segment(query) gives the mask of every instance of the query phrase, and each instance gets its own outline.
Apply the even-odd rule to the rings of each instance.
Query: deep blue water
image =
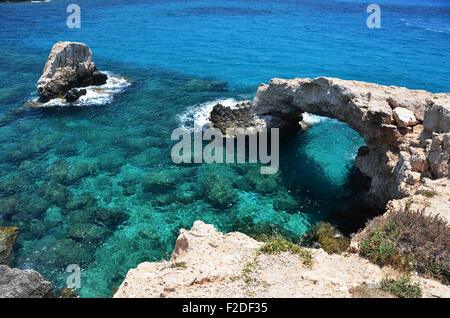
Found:
[[[192,125],[192,119],[219,100],[226,101],[251,99],[258,85],[274,77],[303,77],[330,76],[439,92],[450,91],[450,1],[376,1],[381,7],[381,29],[367,29],[366,1],[106,1],[77,1],[81,8],[81,29],[69,29],[66,25],[66,6],[74,1],[53,0],[45,3],[0,3],[0,225],[13,225],[21,227],[13,267],[36,269],[59,288],[65,284],[65,266],[78,263],[82,270],[81,296],[110,296],[128,270],[143,261],[159,261],[170,253],[180,227],[189,228],[196,219],[215,224],[222,231],[255,231],[258,226],[271,224],[299,236],[339,205],[355,195],[347,180],[358,148],[365,142],[346,125],[329,119],[314,118],[315,124],[305,133],[283,143],[279,174],[261,177],[258,165],[206,165],[176,166],[170,160],[170,134],[175,127]],[[97,68],[114,76],[125,76],[131,84],[113,97],[91,96],[82,107],[39,111],[17,111],[23,104],[37,97],[36,85],[52,45],[58,41],[81,41],[91,46]],[[228,91],[210,89],[212,81],[228,82]]]

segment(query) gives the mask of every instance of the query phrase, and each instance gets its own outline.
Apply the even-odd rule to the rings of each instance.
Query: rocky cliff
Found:
[[[252,115],[264,122],[265,127],[285,130],[298,129],[302,114],[306,112],[334,118],[347,123],[365,139],[367,145],[359,149],[355,164],[362,173],[371,178],[370,201],[388,214],[415,211],[438,216],[448,222],[450,218],[450,188],[449,177],[450,137],[450,94],[433,94],[425,91],[321,77],[314,79],[272,79],[269,84],[261,84],[252,103]],[[399,275],[391,266],[380,267],[361,257],[357,253],[366,231],[361,231],[352,238],[350,253],[329,255],[321,249],[309,251],[314,255],[312,268],[305,267],[300,256],[286,252],[270,255],[258,252],[263,244],[240,233],[221,234],[210,225],[197,221],[191,231],[181,230],[171,260],[158,263],[143,263],[130,271],[114,297],[247,297],[388,297],[376,287],[386,274]],[[413,275],[413,279],[421,285],[424,297],[450,297],[450,287],[442,285],[436,281]],[[233,121],[236,111],[225,119]],[[215,117],[230,112],[216,112]],[[228,122],[216,117],[216,122]]]
[[[395,271],[389,268],[381,268],[354,254],[330,255],[321,249],[309,250],[313,254],[311,267],[305,266],[301,256],[287,252],[276,254],[257,253],[263,244],[241,233],[229,233],[225,235],[217,231],[213,225],[209,225],[197,220],[190,231],[181,229],[171,260],[157,263],[142,263],[135,269],[131,269],[115,294],[114,298],[134,297],[304,297],[393,297],[376,288],[386,274],[397,275]],[[435,281],[414,276],[413,280],[419,282],[422,288],[424,297],[450,297],[450,288]]]
[[[373,203],[382,209],[389,200],[402,198],[413,194],[422,187],[426,187],[427,181],[442,178],[448,179],[450,150],[450,94],[434,94],[420,90],[410,90],[402,87],[386,86],[362,82],[321,77],[314,79],[272,79],[269,84],[261,84],[253,101],[254,113],[265,121],[268,128],[278,127],[282,130],[297,125],[302,113],[306,112],[334,118],[346,123],[360,134],[366,142],[367,146],[360,149],[356,158],[356,165],[362,173],[371,178],[371,187],[369,195]]]

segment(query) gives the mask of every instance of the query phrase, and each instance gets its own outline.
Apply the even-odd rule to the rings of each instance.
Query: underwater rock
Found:
[[[265,194],[274,192],[278,190],[279,186],[280,177],[278,173],[276,174],[261,174],[259,169],[252,168],[245,174],[244,179],[245,184],[239,185],[245,189],[245,185],[249,185],[248,186],[247,190]]]
[[[48,228],[52,228],[57,225],[62,223],[64,219],[64,217],[61,212],[61,208],[57,207],[52,207],[48,209],[47,210],[45,214],[44,221],[47,227]]]
[[[70,211],[67,216],[69,219],[70,224],[81,223],[87,223],[92,221],[93,217],[92,213],[90,209],[82,209],[78,210]]]
[[[63,95],[71,89],[77,87],[83,87],[91,85],[101,85],[106,83],[107,75],[98,71],[92,60],[92,53],[89,47],[83,43],[71,42],[58,42],[53,46],[42,74],[37,83],[37,87],[42,99],[47,100]]]
[[[92,194],[85,192],[86,193],[77,194],[73,194],[69,197],[67,202],[66,203],[65,208],[69,210],[76,210],[80,209],[84,207],[90,207],[94,205],[96,201]]]
[[[70,164],[63,160],[59,160],[54,162],[50,168],[48,173],[50,180],[60,183],[64,185],[70,185],[87,176],[91,174],[92,167],[86,162],[77,162]]]
[[[6,227],[0,226],[0,264],[9,264],[11,260],[10,255],[12,251],[13,247],[14,244],[18,236],[19,232],[17,227]]]
[[[205,196],[206,201],[215,207],[220,208],[228,208],[232,206],[236,201],[236,193],[233,187],[233,183],[229,179],[219,175],[211,174],[207,174],[201,181],[206,197]]]
[[[87,243],[97,243],[101,241],[106,238],[108,231],[104,227],[91,223],[74,223],[76,224],[71,224],[68,233],[68,235],[76,241],[81,241]]]
[[[30,235],[34,239],[43,237],[45,234],[46,228],[44,222],[38,219],[33,219],[30,223],[29,229]]]
[[[190,81],[182,87],[185,91],[190,92],[212,91],[228,91],[228,86],[227,82],[223,82],[214,80],[193,79]]]
[[[5,265],[0,265],[0,298],[53,298],[54,296],[52,284],[44,279],[39,273],[33,270],[22,270],[14,268],[10,268]]]
[[[177,188],[175,192],[175,197],[177,201],[184,203],[191,203],[199,199],[200,197],[200,189],[193,183],[184,183],[177,187]]]
[[[76,140],[69,138],[71,139],[66,139],[61,141],[56,147],[55,152],[57,155],[67,157],[74,156],[78,154],[79,149],[76,144]]]
[[[39,250],[39,253],[34,253],[27,256],[27,262],[37,264],[45,264],[45,271],[50,271],[53,269],[51,268],[60,270],[65,268],[69,264],[77,264],[81,266],[91,261],[96,249],[95,245],[91,244],[83,244],[75,241],[69,238],[57,239],[53,237],[45,237],[34,242],[33,241],[34,250]],[[44,273],[44,269],[36,267],[40,272]]]
[[[122,210],[123,209],[111,208],[99,208],[101,209],[97,209],[94,213],[96,221],[107,226],[110,230],[114,230],[116,228],[121,224],[125,222],[129,219],[129,215]]]
[[[315,229],[315,235],[322,248],[329,254],[340,253],[345,251],[349,248],[350,244],[350,239],[346,237],[337,229],[329,223],[325,222],[321,222]]]
[[[19,198],[14,196],[9,196],[11,197],[1,198],[0,196],[0,206],[1,216],[6,220],[7,220],[18,211],[20,206],[20,202]]]
[[[157,172],[150,175],[144,176],[142,183],[142,187],[144,192],[165,192],[174,189],[176,186],[176,180],[172,172],[163,170]]]
[[[292,196],[285,194],[287,195],[280,195],[275,198],[273,204],[274,202],[274,207],[276,210],[290,212],[294,212],[298,210],[299,205],[297,201],[292,198]]]
[[[64,206],[67,201],[69,196],[69,192],[66,187],[56,182],[50,182],[48,183],[44,183],[40,188],[43,192],[44,197],[50,202],[53,203],[57,204],[61,206]]]
[[[64,96],[65,100],[70,103],[73,102],[74,102],[80,98],[78,97],[80,97],[87,94],[87,93],[86,89],[78,89],[72,88],[74,89],[70,89]]]

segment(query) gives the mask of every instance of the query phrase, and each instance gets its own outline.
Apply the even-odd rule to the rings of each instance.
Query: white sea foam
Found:
[[[212,101],[200,104],[195,105],[190,107],[182,114],[178,116],[178,119],[181,124],[181,127],[189,131],[193,131],[195,127],[203,128],[206,125],[210,124],[209,117],[212,110],[215,105],[220,103],[224,106],[235,108],[235,105],[240,102],[247,102],[245,101],[238,101],[232,98],[227,98],[225,99],[219,99]],[[329,119],[329,118],[305,112],[303,115],[303,120],[304,122],[312,125]]]
[[[103,85],[97,86],[93,86],[83,87],[87,91],[86,95],[81,96],[76,102],[70,103],[65,102],[65,100],[60,98],[54,98],[47,102],[42,104],[43,107],[56,106],[95,106],[107,104],[112,102],[115,95],[123,91],[131,85],[131,81],[124,77],[105,72],[108,76],[107,82]],[[37,102],[39,97],[33,98],[33,102]]]
[[[181,127],[192,132],[196,126],[197,127],[201,128],[210,123],[209,118],[211,112],[214,106],[219,103],[223,105],[229,107],[234,108],[237,103],[243,101],[238,101],[232,98],[225,99],[218,99],[213,101],[195,105],[190,107],[182,114],[178,116],[178,118],[182,126]]]
[[[307,123],[312,125],[329,119],[329,118],[313,114],[305,112],[304,114],[303,112],[303,122]]]

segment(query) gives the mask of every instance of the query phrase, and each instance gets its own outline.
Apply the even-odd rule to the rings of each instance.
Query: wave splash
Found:
[[[40,107],[65,106],[96,106],[108,104],[112,102],[115,95],[122,92],[132,84],[131,80],[122,76],[118,75],[114,75],[107,72],[103,72],[108,75],[107,81],[104,85],[96,86],[92,86],[82,87],[87,91],[86,95],[81,96],[78,100],[72,103],[65,102],[65,99],[59,98],[54,98],[47,102],[39,104],[39,97],[32,98],[32,103],[38,103]]]

